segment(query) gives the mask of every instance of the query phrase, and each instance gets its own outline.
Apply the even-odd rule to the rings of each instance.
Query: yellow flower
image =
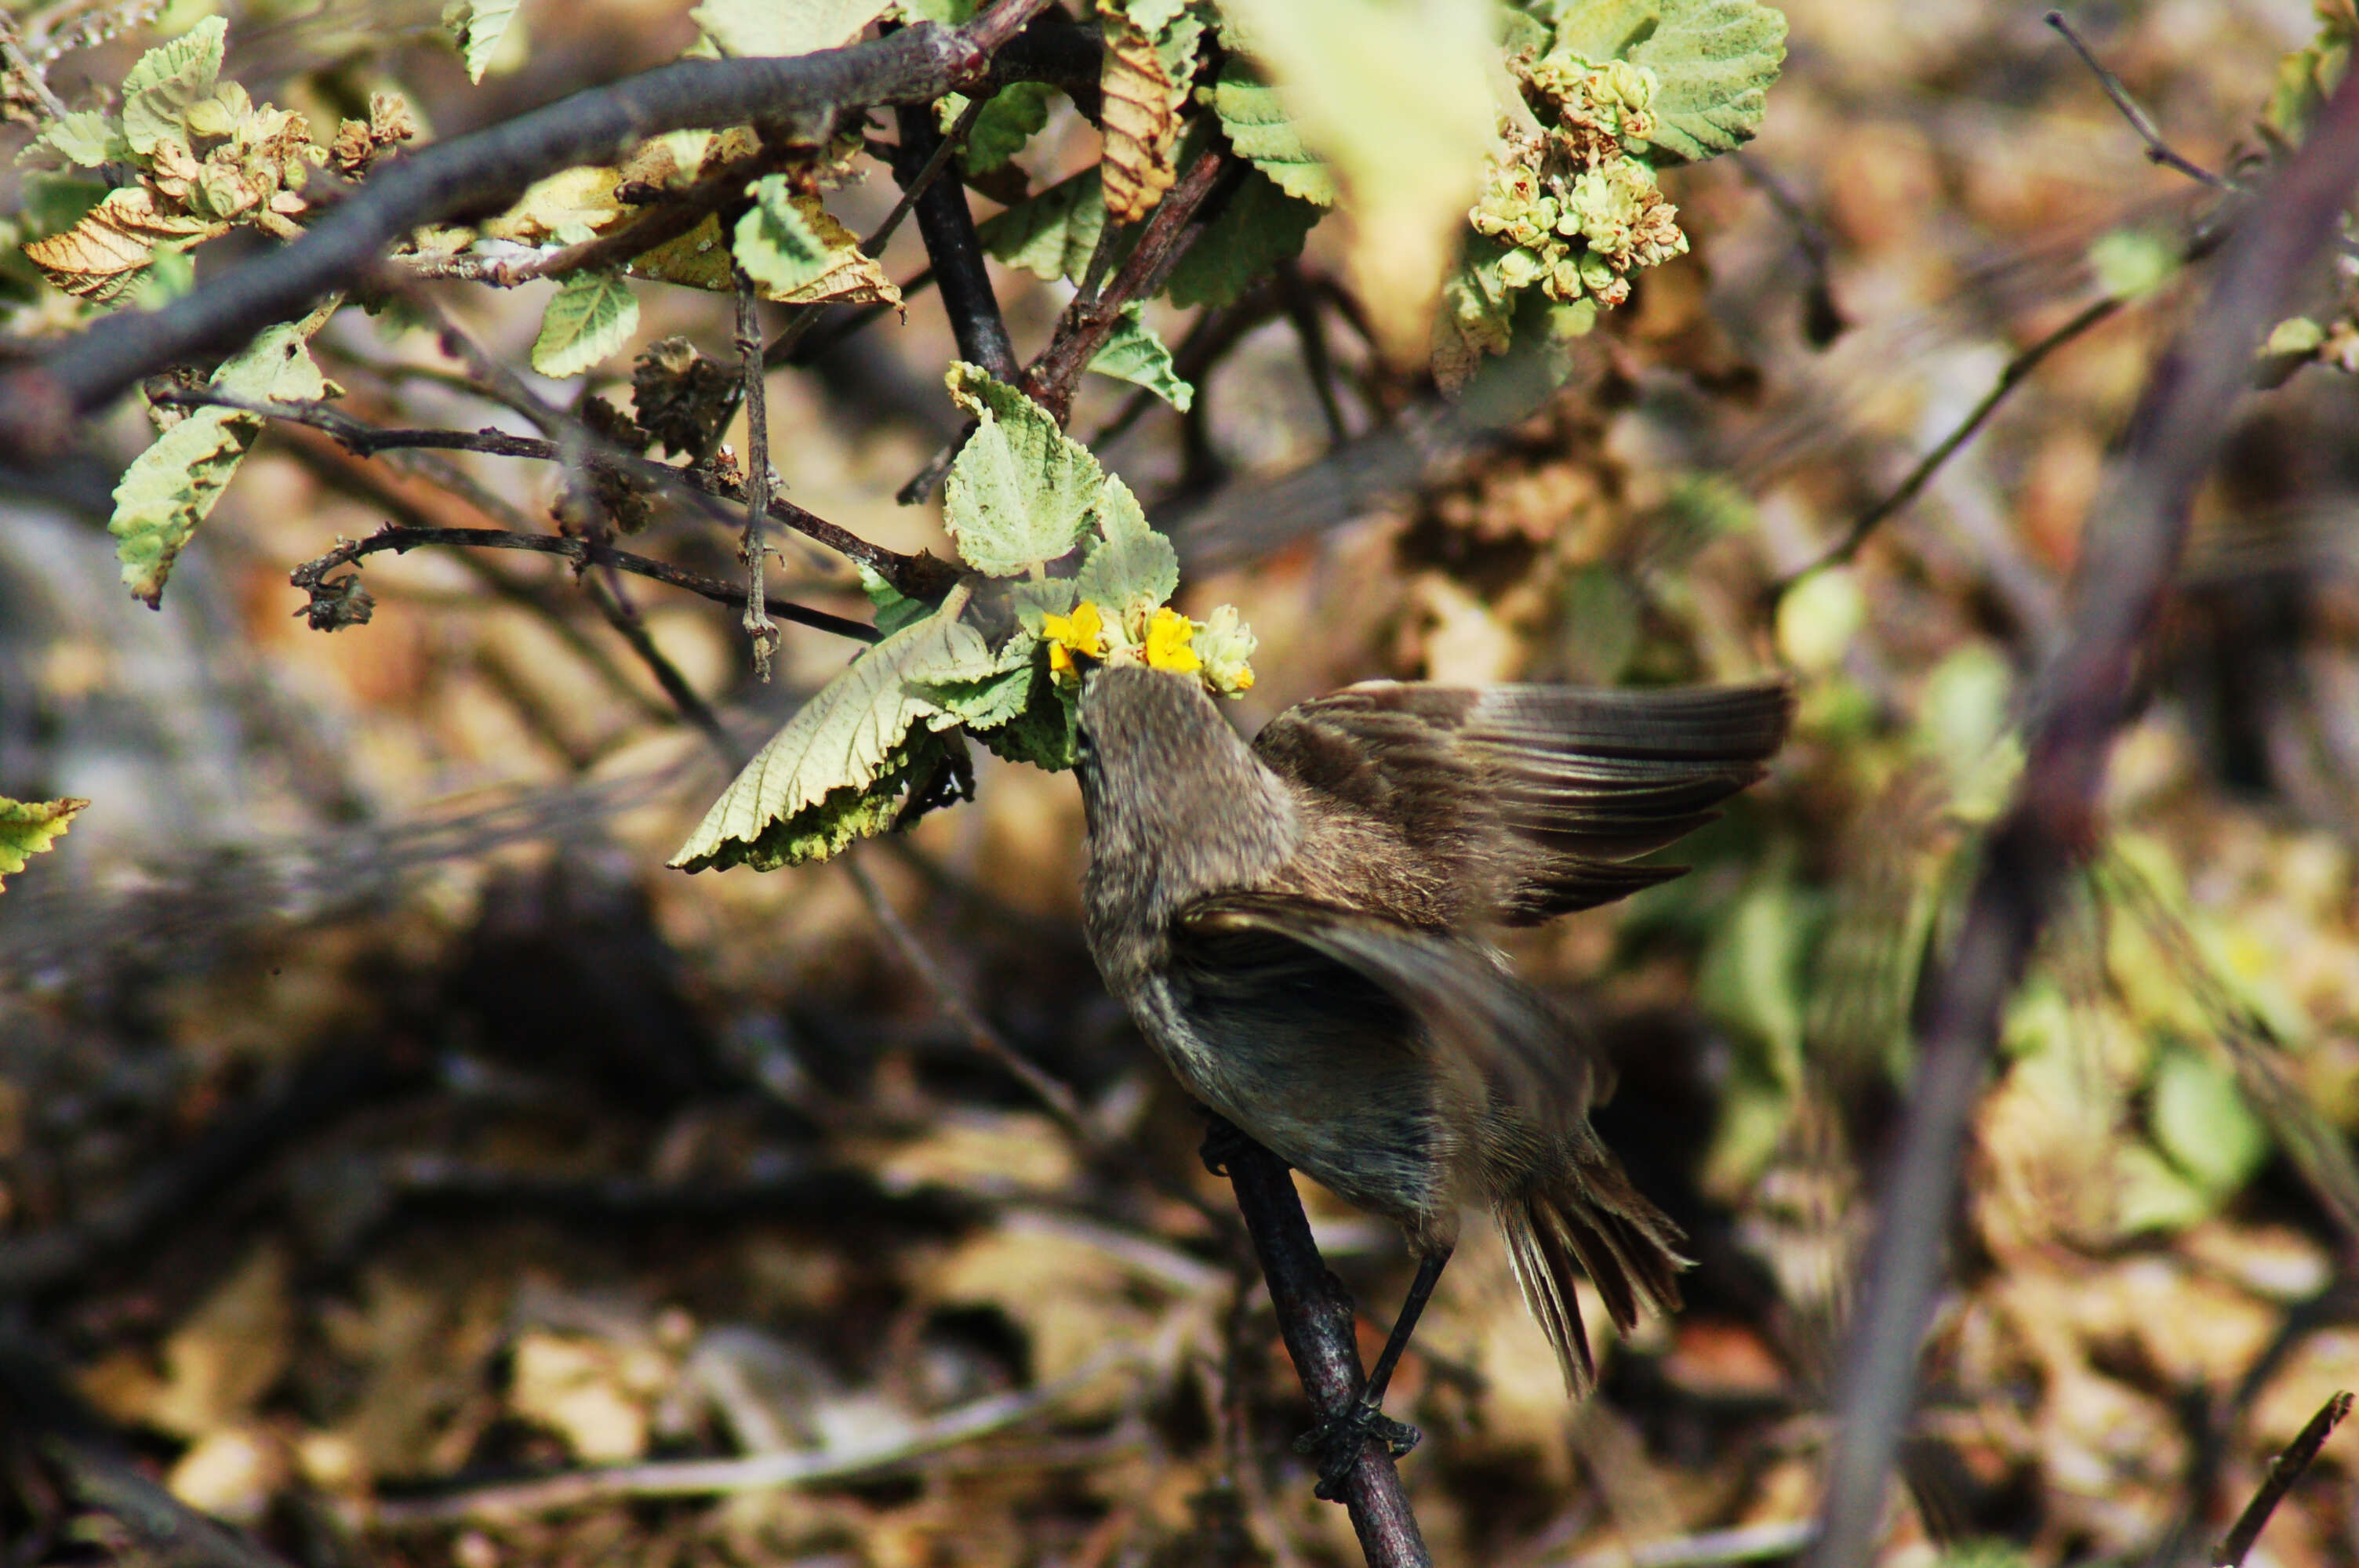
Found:
[[[1096,661],[1105,656],[1103,621],[1094,603],[1083,600],[1068,615],[1047,614],[1042,617],[1042,638],[1049,643],[1051,672],[1061,676],[1077,675],[1076,654]]]
[[[1197,673],[1201,667],[1201,660],[1190,645],[1196,629],[1190,620],[1167,606],[1158,609],[1148,627],[1146,642],[1146,661],[1154,668],[1177,673]]]

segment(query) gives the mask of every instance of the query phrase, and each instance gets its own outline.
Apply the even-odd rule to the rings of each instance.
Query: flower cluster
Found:
[[[223,81],[212,95],[191,103],[184,119],[185,136],[166,133],[158,137],[149,155],[149,187],[191,215],[226,221],[250,221],[282,238],[291,238],[296,231],[287,220],[306,210],[299,193],[311,168],[326,163],[328,152],[313,141],[303,116],[266,104],[255,105],[240,83]]]
[[[1627,273],[1687,252],[1689,241],[1677,225],[1677,208],[1662,195],[1650,167],[1634,152],[1657,127],[1654,76],[1645,69],[1618,59],[1594,68],[1570,55],[1551,54],[1516,66],[1526,99],[1542,122],[1538,133],[1505,132],[1492,157],[1484,189],[1469,215],[1473,229],[1511,247],[1497,264],[1500,281],[1511,289],[1538,286],[1552,300],[1568,305],[1586,297],[1609,308],[1627,299]]]
[[[1250,688],[1256,680],[1249,661],[1258,640],[1244,626],[1234,606],[1220,605],[1205,622],[1197,622],[1168,606],[1152,604],[1141,598],[1110,621],[1094,602],[1082,600],[1068,614],[1048,614],[1041,619],[1041,638],[1048,645],[1051,672],[1062,680],[1078,681],[1082,662],[1138,663],[1170,673],[1197,675],[1214,694],[1234,697]]]

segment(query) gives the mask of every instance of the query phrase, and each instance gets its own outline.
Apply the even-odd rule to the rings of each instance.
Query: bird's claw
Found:
[[[1216,1177],[1228,1177],[1230,1160],[1250,1142],[1245,1134],[1224,1118],[1214,1115],[1210,1121],[1199,1152],[1201,1159],[1209,1172]]]
[[[1327,1419],[1294,1441],[1297,1453],[1318,1455],[1321,1477],[1313,1492],[1321,1500],[1341,1501],[1342,1486],[1367,1442],[1378,1443],[1396,1459],[1412,1451],[1423,1435],[1417,1427],[1389,1417],[1364,1399],[1355,1399],[1342,1413]]]

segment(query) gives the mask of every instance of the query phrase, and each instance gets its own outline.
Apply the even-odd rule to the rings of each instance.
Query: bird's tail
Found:
[[[1554,1180],[1539,1182],[1495,1203],[1495,1214],[1507,1244],[1512,1267],[1527,1306],[1548,1336],[1557,1354],[1570,1396],[1579,1400],[1595,1385],[1595,1366],[1575,1293],[1575,1264],[1594,1282],[1614,1324],[1625,1332],[1636,1325],[1643,1307],[1660,1314],[1676,1310],[1680,1303],[1676,1273],[1689,1262],[1676,1249],[1685,1237],[1676,1223],[1636,1190],[1616,1158],[1600,1146],[1578,1152]]]

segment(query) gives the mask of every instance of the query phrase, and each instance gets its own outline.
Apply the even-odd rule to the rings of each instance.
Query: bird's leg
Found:
[[[1297,1452],[1319,1454],[1321,1475],[1314,1493],[1324,1501],[1340,1499],[1342,1484],[1366,1441],[1376,1440],[1396,1458],[1409,1452],[1422,1437],[1417,1427],[1384,1415],[1380,1407],[1391,1376],[1452,1252],[1448,1249],[1420,1258],[1419,1270],[1391,1332],[1371,1371],[1363,1392],[1343,1411],[1296,1440]]]
[[[1229,1160],[1241,1148],[1251,1142],[1228,1119],[1208,1109],[1208,1126],[1199,1152],[1201,1160],[1211,1173],[1218,1177],[1227,1177]]]

